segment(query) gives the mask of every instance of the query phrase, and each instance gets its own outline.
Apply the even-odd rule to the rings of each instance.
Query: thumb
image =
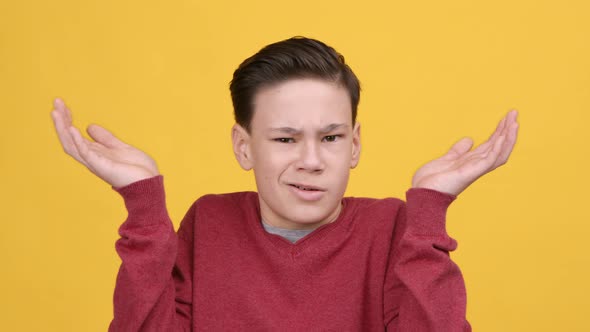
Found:
[[[460,156],[471,150],[471,148],[473,145],[473,141],[472,139],[468,137],[464,137],[454,144],[449,151],[444,157],[448,157],[455,158]]]
[[[87,133],[97,142],[107,147],[112,148],[122,147],[126,146],[126,144],[113,135],[110,131],[96,124],[92,124],[87,127]]]

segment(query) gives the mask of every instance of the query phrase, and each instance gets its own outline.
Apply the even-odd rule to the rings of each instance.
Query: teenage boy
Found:
[[[114,317],[110,331],[467,331],[472,329],[465,318],[466,298],[464,282],[459,269],[448,256],[458,245],[445,231],[445,211],[459,193],[478,178],[506,162],[516,141],[517,131],[516,112],[508,113],[489,140],[473,150],[471,139],[460,140],[443,156],[421,167],[414,176],[405,201],[396,199],[343,198],[351,169],[358,164],[360,153],[360,125],[356,120],[360,89],[359,82],[340,54],[320,41],[296,37],[267,46],[241,64],[235,72],[230,86],[236,122],[232,130],[233,151],[241,167],[254,172],[258,191],[203,196],[190,207],[176,234],[166,209],[163,180],[153,160],[143,152],[122,142],[101,126],[91,125],[87,130],[94,141],[84,138],[72,123],[70,112],[60,99],[56,99],[52,115],[59,138],[66,152],[112,186],[123,197],[129,216],[120,227],[116,249],[122,260],[114,295]]]

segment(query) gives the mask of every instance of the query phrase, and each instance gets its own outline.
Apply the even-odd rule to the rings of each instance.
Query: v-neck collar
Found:
[[[315,244],[325,238],[336,230],[340,228],[342,224],[351,220],[347,217],[352,213],[352,209],[349,198],[344,198],[341,200],[342,208],[338,217],[333,222],[322,225],[309,234],[294,243],[278,235],[267,232],[262,225],[258,193],[253,192],[249,199],[249,215],[247,220],[257,237],[261,238],[261,241],[269,243],[279,250],[291,255],[302,252],[306,248]]]

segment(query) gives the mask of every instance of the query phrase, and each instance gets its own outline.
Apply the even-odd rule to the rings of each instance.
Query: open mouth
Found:
[[[300,190],[309,191],[323,191],[317,188],[304,186],[292,184],[289,185],[292,186]]]
[[[291,191],[299,200],[304,201],[308,203],[320,201],[326,194],[326,189],[320,187],[312,186],[307,184],[303,184],[287,183],[292,188]]]

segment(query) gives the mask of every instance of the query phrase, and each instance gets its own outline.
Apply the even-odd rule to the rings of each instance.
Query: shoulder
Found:
[[[391,216],[392,213],[396,213],[405,203],[404,201],[398,198],[391,197],[387,198],[378,198],[356,197],[345,197],[343,201],[353,209],[356,214],[364,216]]]
[[[251,201],[257,199],[258,193],[249,191],[245,191],[243,192],[236,192],[216,194],[207,194],[202,196],[195,201],[195,205],[201,205],[216,206],[220,205],[224,206],[238,204],[242,204],[246,201]]]
[[[372,239],[384,237],[386,241],[390,237],[399,217],[400,212],[405,204],[403,200],[396,198],[379,198],[353,197],[346,197],[343,201],[350,217],[351,223],[357,233],[362,234]]]
[[[244,191],[246,192],[237,192],[217,194],[208,194],[201,197],[194,202],[193,207],[196,213],[218,214],[225,215],[235,213],[244,213],[253,209],[257,209],[258,203],[258,194],[255,192]]]
[[[258,211],[258,197],[256,192],[233,192],[235,193],[209,194],[200,197],[192,204],[185,217],[179,227],[179,233],[190,238],[197,228],[204,234],[212,228],[215,229],[222,228],[228,225],[246,224],[243,221],[252,218],[256,218]]]

